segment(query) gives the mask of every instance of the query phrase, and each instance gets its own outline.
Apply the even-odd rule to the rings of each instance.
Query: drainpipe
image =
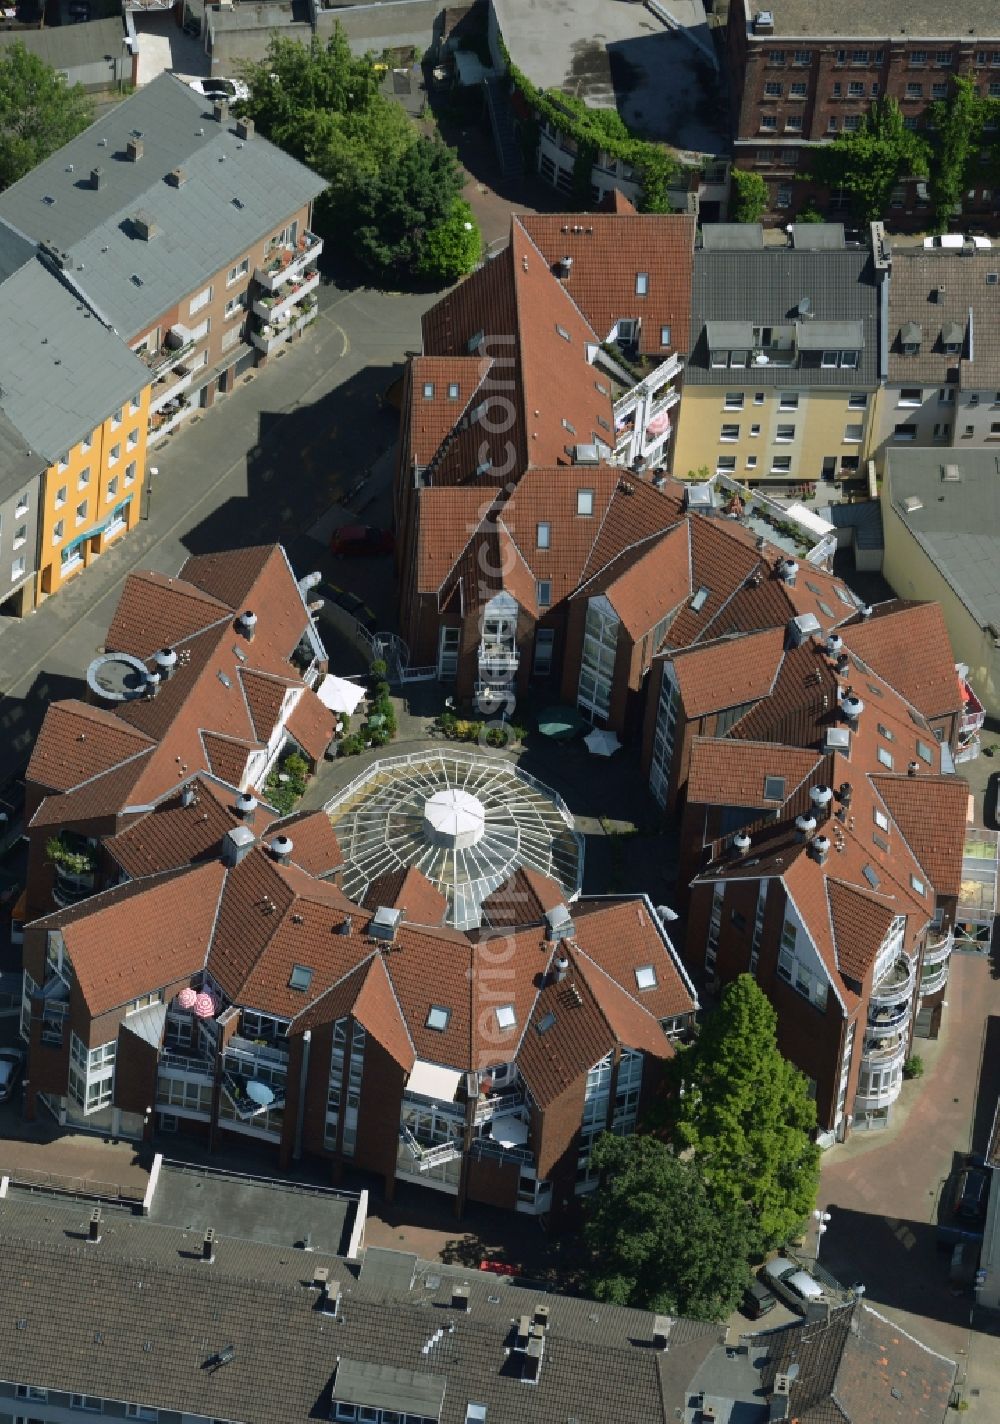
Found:
[[[293,1153],[293,1159],[297,1161],[301,1159],[307,1082],[310,1059],[311,1037],[311,1029],[303,1032],[303,1047],[300,1065],[298,1101],[295,1138]]]

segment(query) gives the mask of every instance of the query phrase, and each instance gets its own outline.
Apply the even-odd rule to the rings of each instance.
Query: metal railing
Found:
[[[887,1007],[891,1007],[909,999],[913,991],[915,980],[914,965],[904,956],[899,956],[890,970],[873,988],[870,1001],[872,1005]]]
[[[399,1133],[400,1139],[418,1165],[419,1171],[426,1171],[435,1166],[442,1165],[454,1160],[462,1155],[460,1147],[452,1140],[426,1147],[422,1145],[412,1132],[405,1124],[401,1124]]]
[[[523,1093],[515,1091],[505,1094],[488,1097],[477,1102],[474,1113],[474,1119],[476,1123],[480,1123],[510,1110],[523,1107],[525,1102]]]
[[[948,983],[949,967],[947,960],[938,967],[935,967],[932,973],[923,975],[918,986],[918,993],[922,997],[938,992]]]
[[[163,1049],[159,1055],[158,1066],[159,1072],[170,1069],[177,1071],[191,1073],[211,1079],[214,1077],[214,1066],[212,1062],[206,1059],[178,1053],[170,1049]]]
[[[490,1138],[484,1138],[480,1137],[473,1140],[471,1147],[471,1154],[476,1157],[483,1156],[490,1156],[509,1160],[513,1160],[530,1165],[535,1165],[535,1153],[529,1148],[518,1146],[505,1146]]]
[[[936,938],[929,936],[925,948],[923,962],[925,969],[930,966],[940,964],[947,960],[951,954],[954,946],[954,931],[950,929],[947,933]]]

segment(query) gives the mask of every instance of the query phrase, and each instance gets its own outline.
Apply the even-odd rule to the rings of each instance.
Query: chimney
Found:
[[[547,1330],[550,1323],[550,1307],[544,1304],[539,1303],[535,1305],[533,1312],[533,1324],[543,1330]]]
[[[130,137],[126,144],[126,153],[130,162],[137,163],[142,159],[144,150],[143,142],[140,138]]]
[[[810,843],[808,852],[813,859],[820,865],[824,864],[828,858],[831,847],[830,839],[824,835],[820,835],[813,838]]]
[[[733,839],[733,846],[734,854],[738,857],[742,857],[748,854],[751,846],[751,836],[745,831],[741,831],[736,833]]]
[[[466,1313],[470,1311],[470,1287],[466,1284],[453,1286],[451,1297],[451,1305],[452,1309]]]
[[[842,653],[838,655],[835,668],[837,675],[843,677],[849,674],[850,666],[850,661],[847,653]]]
[[[313,1273],[312,1286],[320,1290],[324,1290],[329,1279],[329,1267],[316,1267]]]
[[[810,801],[818,818],[827,819],[831,812],[831,807],[834,794],[832,788],[824,785],[820,785],[810,788]]]
[[[243,821],[249,821],[253,816],[258,804],[257,799],[253,795],[248,792],[243,792],[237,798],[235,804],[235,809]]]
[[[845,808],[850,806],[853,794],[853,789],[851,783],[845,782],[840,785],[838,792],[838,798]]]
[[[912,759],[908,764],[907,773],[909,777],[915,777],[919,771],[919,763]]]
[[[794,559],[780,560],[777,569],[778,575],[782,582],[791,587],[795,585],[797,576],[799,569],[799,565]]]
[[[848,686],[841,700],[841,710],[844,716],[852,730],[857,730],[860,717],[864,709],[864,704],[862,700],[854,691],[853,687]]]
[[[376,909],[368,927],[368,933],[371,938],[390,944],[395,941],[399,926],[402,919],[402,910],[397,908],[381,906]]]
[[[803,843],[810,839],[816,831],[817,825],[816,818],[810,814],[799,814],[795,820],[796,838],[798,842]]]
[[[96,1244],[100,1242],[101,1238],[101,1223],[102,1213],[100,1207],[94,1207],[90,1215],[87,1240],[88,1244]]]
[[[222,840],[222,860],[224,865],[229,868],[233,868],[241,863],[253,848],[255,843],[255,839],[252,831],[247,825],[241,825],[228,830]]]
[[[176,188],[180,188],[187,180],[186,170],[183,167],[179,166],[167,174],[166,180],[168,184]]]
[[[328,1279],[323,1284],[320,1300],[320,1308],[323,1313],[336,1316],[338,1314],[341,1295],[341,1288],[339,1279]]]
[[[553,971],[556,982],[562,982],[566,979],[570,965],[568,957],[564,955],[558,955],[553,962]]]
[[[147,699],[151,699],[156,696],[159,686],[161,678],[158,670],[149,670],[146,674],[144,694]]]
[[[831,633],[826,640],[826,651],[828,655],[832,660],[837,661],[840,654],[843,648],[843,639],[837,633]]]
[[[142,241],[150,242],[158,235],[159,229],[152,215],[144,210],[139,210],[132,216],[132,226],[137,237]]]
[[[229,108],[228,101],[224,99],[220,99],[215,101],[213,108],[213,117],[215,121],[221,124],[227,121],[229,114]]]
[[[289,860],[293,849],[293,841],[286,835],[282,834],[273,838],[269,844],[269,849],[274,860],[283,864]]]
[[[246,638],[248,642],[252,642],[254,637],[257,620],[257,616],[252,610],[247,609],[238,616],[236,620],[236,631]]]
[[[90,174],[91,186],[93,190],[100,190],[102,186],[103,174],[101,167],[97,166],[92,169]]]
[[[210,1228],[205,1231],[202,1244],[201,1259],[202,1263],[213,1263],[215,1259],[215,1251],[216,1239],[214,1228]]]
[[[172,674],[178,662],[178,655],[173,649],[166,647],[157,652],[153,659],[154,665],[160,676],[160,681],[167,681]]]
[[[188,807],[195,804],[197,799],[195,789],[192,783],[188,783],[181,789],[181,806]]]
[[[522,1356],[522,1366],[521,1377],[523,1381],[535,1382],[539,1379],[544,1351],[544,1337],[534,1335],[529,1338]]]
[[[572,918],[566,904],[560,904],[545,912],[545,917],[547,924],[547,938],[554,943],[566,938],[572,938],[575,932]]]
[[[568,280],[571,274],[573,262],[573,256],[567,255],[561,258],[558,264],[558,276],[564,280]]]
[[[336,927],[335,932],[341,935],[346,936],[351,934],[353,925],[353,920],[351,915],[347,915]]]
[[[671,1316],[656,1315],[654,1319],[653,1336],[653,1348],[665,1351],[668,1347],[668,1341],[672,1323]]]
[[[239,138],[246,141],[253,137],[255,130],[253,118],[243,118],[236,121],[236,133]]]

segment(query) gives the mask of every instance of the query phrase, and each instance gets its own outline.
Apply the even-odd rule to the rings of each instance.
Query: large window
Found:
[[[593,718],[609,716],[619,622],[607,600],[601,597],[589,600],[586,617],[578,692],[578,705]]]
[[[653,752],[650,773],[650,789],[658,804],[665,806],[668,794],[673,753],[679,700],[678,691],[669,667],[665,667],[661,686],[656,718]]]

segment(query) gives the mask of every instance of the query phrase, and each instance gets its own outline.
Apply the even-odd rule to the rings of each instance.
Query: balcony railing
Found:
[[[318,316],[318,307],[313,305],[304,309],[297,317],[278,328],[268,322],[261,330],[251,333],[252,344],[267,355],[285,342],[294,334],[302,330]]]
[[[434,1167],[453,1161],[461,1156],[461,1149],[455,1140],[424,1146],[415,1136],[405,1124],[401,1124],[399,1131],[400,1142],[407,1150],[421,1172],[427,1171]]]
[[[214,1078],[213,1064],[204,1058],[179,1053],[171,1049],[163,1049],[159,1055],[158,1068],[161,1075],[180,1072],[211,1082]]]
[[[870,1002],[872,1006],[879,1008],[890,1008],[908,1001],[912,995],[915,979],[914,965],[904,956],[900,956],[889,971],[879,982],[872,991]]]
[[[186,366],[181,363],[176,363],[160,376],[152,388],[149,410],[150,416],[158,411],[170,400],[188,387],[193,379],[194,368]]]
[[[939,966],[935,966],[930,973],[925,972],[921,978],[919,986],[919,997],[926,997],[942,990],[947,985],[949,970],[948,960]]]
[[[925,947],[923,962],[925,974],[930,967],[945,963],[951,955],[954,945],[954,933],[952,929],[945,934],[936,938],[929,936]]]
[[[57,866],[52,892],[53,899],[61,907],[66,907],[83,899],[93,893],[96,883],[96,874],[92,871],[80,873],[71,872],[61,866]]]
[[[302,274],[300,280],[282,289],[279,294],[258,298],[253,304],[252,311],[260,320],[273,325],[290,312],[293,306],[318,288],[320,279],[318,271]]]
[[[535,1162],[534,1152],[529,1148],[517,1145],[505,1146],[491,1138],[480,1137],[473,1139],[471,1146],[471,1154],[475,1157],[489,1156],[509,1161],[516,1161],[533,1166]]]
[[[874,1040],[886,1039],[897,1036],[908,1027],[911,1016],[910,1004],[907,1002],[889,1009],[883,1009],[871,1012],[865,1030],[868,1038]]]
[[[902,1077],[888,1085],[874,1091],[864,1091],[860,1086],[855,1096],[854,1105],[855,1110],[868,1111],[891,1106],[899,1096],[902,1088]]]
[[[250,1062],[267,1064],[282,1069],[288,1065],[288,1051],[265,1043],[258,1043],[234,1034],[229,1040],[226,1046],[227,1053],[233,1054],[238,1058]]]
[[[508,1093],[480,1099],[477,1103],[474,1112],[474,1121],[478,1124],[500,1115],[513,1112],[524,1106],[525,1101],[523,1092],[518,1091]]]
[[[255,269],[254,279],[266,292],[275,292],[286,283],[299,275],[307,264],[318,259],[323,249],[323,240],[310,232],[306,232],[299,238],[296,247],[283,249],[270,255],[263,266]]]
[[[161,409],[151,414],[147,434],[147,444],[152,446],[183,423],[197,409],[186,395],[172,393]]]
[[[907,1052],[907,1045],[905,1037],[895,1041],[870,1043],[866,1042],[862,1052],[861,1071],[879,1069],[884,1070],[903,1065]]]
[[[487,667],[494,670],[515,669],[519,666],[520,654],[518,649],[508,644],[488,643],[484,641],[479,645],[479,663],[481,668]]]

